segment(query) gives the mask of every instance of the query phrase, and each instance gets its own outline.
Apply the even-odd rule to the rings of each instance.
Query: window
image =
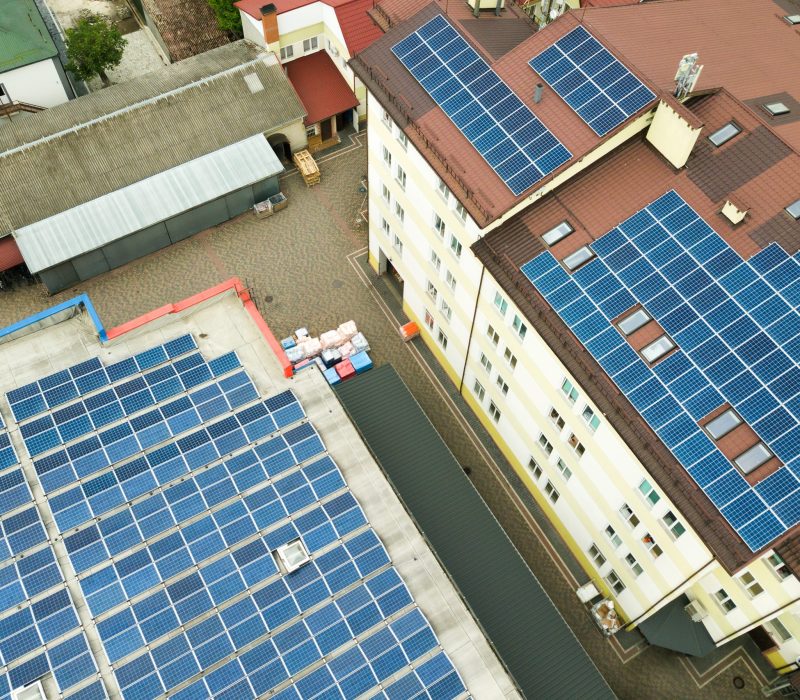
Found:
[[[492,369],[492,363],[484,353],[481,353],[480,359],[480,363],[487,373],[491,373]]]
[[[440,329],[438,333],[438,341],[441,346],[445,351],[447,349],[448,341],[446,334]]]
[[[437,232],[439,236],[443,238],[445,234],[445,224],[442,218],[436,213],[434,213],[434,227]]]
[[[773,102],[762,105],[765,110],[772,116],[779,116],[787,114],[791,111],[784,103],[780,102]]]
[[[553,446],[547,439],[544,434],[539,434],[538,442],[541,448],[546,455],[549,456],[553,453]]]
[[[313,37],[303,41],[303,48],[304,52],[314,51],[318,49],[318,37]]]
[[[382,229],[384,233],[388,236],[391,234],[391,228],[389,223],[386,219],[382,217]]]
[[[768,563],[775,573],[778,578],[782,580],[790,576],[792,573],[782,558],[777,553],[772,553],[767,558]]]
[[[643,573],[643,569],[636,559],[633,554],[629,553],[624,557],[626,562],[629,566],[635,577],[639,576]]]
[[[620,320],[618,326],[624,335],[628,336],[649,322],[651,318],[647,312],[642,309],[638,309]]]
[[[312,125],[306,128],[306,137],[308,138],[312,138],[317,135],[316,125]]]
[[[425,311],[425,322],[428,327],[431,331],[434,329],[434,321],[433,317],[427,309]]]
[[[487,336],[495,347],[497,347],[500,338],[497,332],[490,323],[487,327]]]
[[[623,505],[619,510],[620,515],[624,521],[628,524],[631,529],[635,529],[639,524],[640,522],[638,518],[632,510],[627,504],[623,504]]]
[[[485,394],[485,390],[481,383],[476,379],[474,383],[473,390],[474,393],[480,402],[484,401]]]
[[[449,199],[449,190],[447,186],[444,181],[440,178],[438,178],[436,189],[440,196],[446,201]]]
[[[668,511],[662,518],[662,522],[668,531],[672,539],[678,539],[685,532],[685,528],[672,511]]]
[[[504,352],[504,358],[507,364],[512,371],[515,369],[517,363],[517,359],[507,347]]]
[[[652,364],[661,358],[673,349],[675,346],[674,342],[666,335],[662,335],[656,340],[641,349],[641,353],[645,360]]]
[[[545,493],[551,502],[554,504],[559,500],[559,494],[552,483],[548,480],[546,484],[544,489]]]
[[[613,570],[605,577],[605,580],[615,595],[621,594],[625,589],[625,585]]]
[[[467,216],[467,212],[464,206],[459,202],[455,206],[455,211],[458,216],[462,221],[462,222],[466,221]]]
[[[740,133],[741,133],[741,128],[733,122],[729,122],[713,133],[708,138],[709,140],[714,146],[719,147]]]
[[[600,424],[600,419],[590,407],[586,405],[582,413],[583,418],[591,432],[594,433]]]
[[[561,388],[562,392],[566,397],[570,404],[574,404],[578,396],[578,391],[568,379],[564,379]]]
[[[567,440],[568,443],[579,458],[582,457],[585,452],[585,448],[582,444],[577,438],[574,434],[570,434]]]
[[[502,414],[493,401],[490,401],[489,408],[489,414],[496,424],[498,422]]]
[[[440,271],[441,265],[441,260],[437,253],[433,250],[431,250],[430,262],[438,273]]]
[[[462,251],[462,244],[458,240],[455,235],[451,234],[450,239],[450,248],[457,258],[460,258]]]
[[[289,45],[280,49],[280,57],[282,61],[289,59],[293,57],[293,46]]]
[[[652,556],[655,559],[662,555],[663,551],[657,543],[650,533],[645,533],[641,540],[646,549]]]
[[[426,290],[428,295],[435,301],[437,300],[438,296],[438,291],[434,284],[428,279]]]
[[[563,239],[572,233],[575,229],[566,221],[564,221],[559,224],[542,235],[542,239],[547,245],[551,246]]]
[[[408,139],[405,133],[398,128],[397,135],[397,140],[401,147],[407,151]]]
[[[573,253],[565,257],[562,261],[565,266],[569,271],[573,271],[588,261],[595,257],[594,253],[588,246],[584,246]]]
[[[776,618],[764,623],[764,626],[772,637],[774,641],[780,645],[792,639],[792,635],[785,626],[779,619]]]
[[[643,479],[638,488],[641,493],[651,506],[655,505],[659,502],[661,497],[658,493],[646,479]]]
[[[502,376],[498,374],[496,379],[496,383],[501,392],[503,396],[507,396],[509,389],[508,384],[503,380]]]
[[[452,314],[452,310],[448,303],[442,297],[440,306],[441,312],[448,322],[451,320]]]
[[[393,240],[393,246],[398,253],[402,256],[403,250],[403,243],[401,239],[394,233]]]
[[[401,188],[405,190],[406,186],[407,178],[405,170],[399,165],[397,165],[396,172],[396,179]]]
[[[453,292],[456,288],[457,281],[455,277],[449,269],[446,272],[445,279],[446,283]]]
[[[542,475],[542,470],[538,463],[532,458],[529,459],[528,467],[532,473],[534,479],[538,481],[538,480]]]
[[[743,422],[732,409],[728,409],[717,417],[707,423],[705,428],[709,434],[714,440],[718,440]]]
[[[568,481],[572,475],[571,471],[562,458],[559,457],[557,460],[556,465],[563,477],[565,481]]]
[[[594,543],[588,548],[588,553],[589,557],[594,564],[596,568],[600,569],[606,562],[606,559],[600,551],[598,547]]]
[[[527,327],[526,325],[519,316],[515,314],[514,319],[512,323],[512,327],[517,334],[520,340],[524,340],[524,338],[527,332]]]
[[[384,183],[382,186],[382,197],[387,204],[391,201],[391,194],[389,189]]]
[[[785,208],[785,209],[795,220],[800,219],[800,198]]]
[[[737,578],[750,598],[754,598],[764,592],[764,589],[750,572],[745,572]]]
[[[608,525],[605,529],[605,533],[615,550],[622,544],[622,540],[611,525]]]
[[[392,121],[388,110],[384,109],[383,108],[381,120],[388,128],[392,129]],[[331,42],[329,40],[329,50],[331,46]]]
[[[731,611],[737,607],[733,600],[732,600],[724,589],[720,589],[714,593],[714,597],[717,602],[726,614]]]
[[[391,168],[392,164],[392,154],[385,145],[382,148],[382,154],[383,160],[387,167]]]
[[[800,13],[795,15],[790,15],[784,16],[784,20],[791,25],[796,25],[800,24]]]
[[[395,215],[402,225],[404,222],[404,211],[403,207],[398,203],[400,202],[395,202]]]
[[[497,291],[494,298],[494,305],[501,314],[504,316],[508,308],[508,303],[504,297]]]
[[[749,474],[767,461],[772,457],[772,453],[768,449],[762,441],[755,445],[744,452],[734,459],[734,462],[744,474]]]
[[[549,415],[550,420],[555,424],[560,432],[565,426],[565,422],[558,412],[555,408],[551,408]]]

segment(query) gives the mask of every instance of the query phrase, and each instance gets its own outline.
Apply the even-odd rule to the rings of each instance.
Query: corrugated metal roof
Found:
[[[366,442],[470,606],[496,650],[526,697],[556,700],[563,698],[613,698],[613,692],[508,538],[394,369],[388,364],[337,387],[337,393]]]
[[[0,235],[14,228],[21,228],[201,156],[260,133],[273,133],[301,120],[306,112],[276,58],[245,41],[240,41],[185,60],[146,75],[9,123],[0,128],[0,169],[4,177],[0,195]],[[255,72],[265,90],[253,94],[243,77]]]
[[[57,51],[40,14],[33,0],[0,0],[0,73],[8,71],[56,56]]]
[[[233,191],[281,172],[284,168],[265,138],[260,134],[200,157],[16,231],[15,237],[30,270],[37,272],[94,249]]]

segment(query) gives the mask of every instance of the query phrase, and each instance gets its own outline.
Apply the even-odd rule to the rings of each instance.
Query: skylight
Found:
[[[795,219],[800,219],[800,199],[799,199],[786,207],[786,211]]]
[[[663,335],[656,340],[643,348],[641,351],[642,356],[651,364],[655,362],[666,354],[675,347],[674,343],[667,335]]]
[[[638,309],[621,320],[619,321],[618,326],[624,335],[629,335],[643,326],[651,320],[651,318],[647,312],[642,309]]]
[[[595,256],[594,252],[587,246],[585,246],[564,258],[563,261],[568,270],[573,271],[574,270]]]
[[[729,122],[709,136],[709,140],[714,146],[718,147],[725,143],[741,132],[741,128],[732,122]]]
[[[735,458],[734,462],[744,474],[749,474],[767,461],[772,457],[772,453],[768,449],[763,442],[759,442]]]
[[[729,409],[706,424],[705,428],[714,440],[718,440],[736,427],[742,422],[738,415],[731,409]]]
[[[791,25],[796,25],[800,24],[800,14],[796,14],[798,15],[792,15],[784,16],[784,20],[788,22]]]
[[[767,103],[763,105],[764,109],[773,116],[778,116],[790,113],[790,110],[784,103],[780,102],[775,102],[771,103]]]
[[[566,221],[563,221],[555,227],[543,234],[542,238],[550,247],[567,236],[574,232],[574,228]]]

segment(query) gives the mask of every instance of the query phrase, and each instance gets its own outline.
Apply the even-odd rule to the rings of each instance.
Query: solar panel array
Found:
[[[590,244],[597,257],[569,275],[548,250],[524,265],[521,269],[593,356],[750,548],[756,552],[800,521],[800,263],[774,242],[745,262],[675,191],[670,191]],[[784,465],[753,487],[698,425],[698,421],[728,401]],[[639,303],[677,343],[678,350],[651,367],[638,356],[611,321]]]
[[[582,26],[578,26],[535,57],[530,60],[529,64],[599,136],[603,136],[655,99],[655,94],[651,91]]]
[[[547,128],[513,92],[442,15],[438,15],[392,47],[392,51],[515,195],[519,195],[571,158],[571,154]]]
[[[188,335],[107,367],[93,359],[10,392],[7,396],[90,615],[125,700],[145,700],[165,694],[186,699],[256,697],[270,692],[274,698],[354,698],[368,692],[376,698],[463,698],[467,691],[314,428],[291,390],[262,400],[234,352],[206,361]],[[0,522],[0,606],[0,660],[9,666],[8,676],[0,676],[0,700],[10,690],[52,671],[65,697],[89,700],[106,697],[59,566],[21,470],[0,471],[0,478],[18,472],[21,479],[4,489]],[[312,559],[290,574],[281,567],[274,551],[299,539]]]

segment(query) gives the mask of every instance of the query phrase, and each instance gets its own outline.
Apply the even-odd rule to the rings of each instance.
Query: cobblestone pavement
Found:
[[[366,149],[356,145],[321,158],[322,184],[307,190],[296,172],[283,177],[282,188],[289,200],[288,208],[267,219],[259,220],[248,214],[50,298],[37,285],[0,294],[0,327],[82,292],[89,293],[107,329],[171,301],[177,301],[237,274],[251,287],[260,310],[279,338],[304,325],[317,333],[353,318],[368,337],[376,363],[392,362],[471,478],[563,615],[620,698],[756,698],[765,681],[758,656],[744,641],[717,651],[710,659],[692,661],[661,649],[647,647],[636,634],[605,641],[577,601],[573,588],[585,579],[559,539],[460,398],[452,384],[442,379],[423,344],[403,345],[387,315],[397,310],[396,294],[363,264],[367,235],[366,224],[357,222],[357,212],[363,208],[365,195],[358,191],[360,178],[366,171]],[[744,690],[734,690],[733,679],[739,675],[745,682]],[[563,673],[569,674],[569,660],[565,658]]]

